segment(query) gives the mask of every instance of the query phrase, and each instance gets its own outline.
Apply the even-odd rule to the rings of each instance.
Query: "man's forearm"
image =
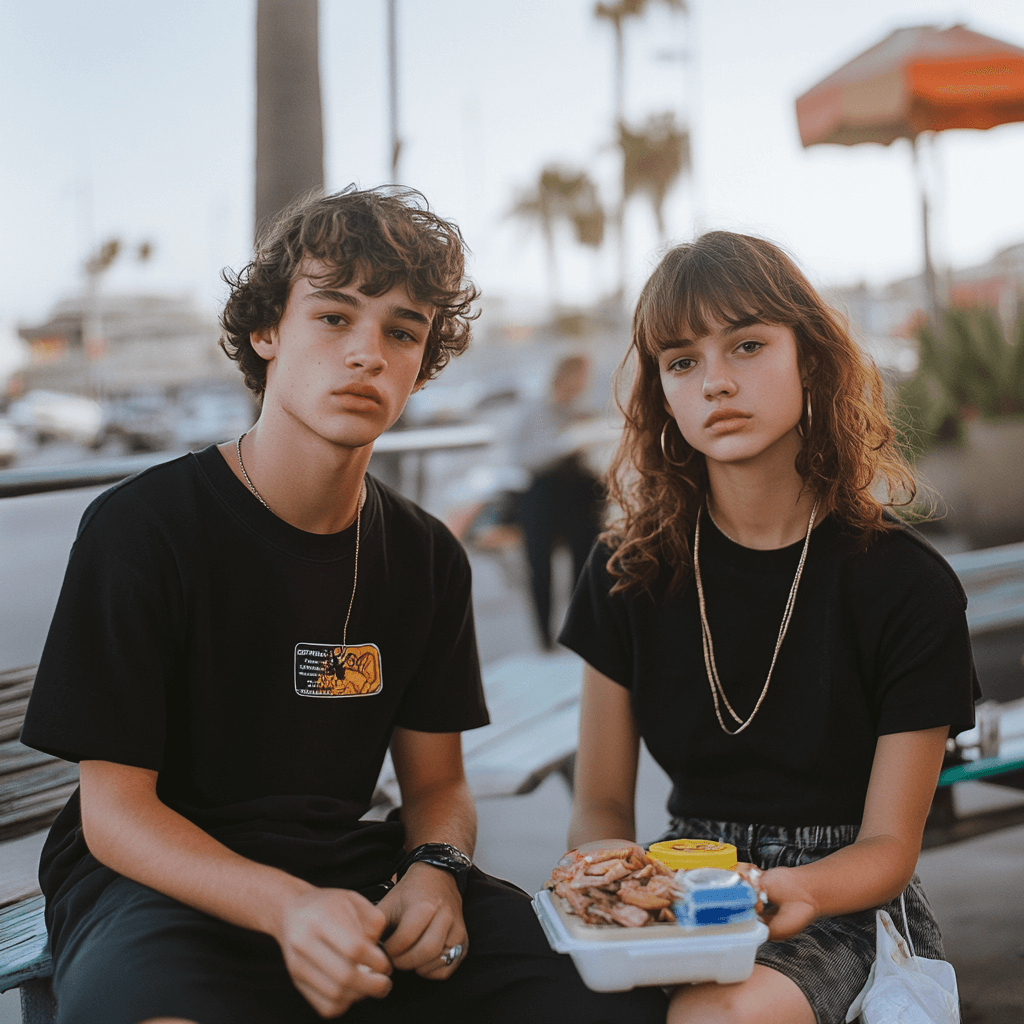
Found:
[[[162,803],[140,770],[99,762],[82,762],[82,814],[85,839],[93,855],[111,869],[172,898],[232,924],[278,936],[286,904],[314,887],[278,869],[263,865],[236,854],[187,819]]]
[[[406,848],[410,850],[424,843],[435,842],[450,843],[472,857],[475,846],[477,822],[474,803],[466,781],[461,781],[438,786],[409,797],[403,796],[402,819],[406,829]]]

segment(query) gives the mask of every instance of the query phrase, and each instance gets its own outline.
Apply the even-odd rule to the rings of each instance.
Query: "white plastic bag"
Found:
[[[845,1021],[849,1024],[860,1015],[864,1024],[960,1024],[959,1003],[955,973],[952,965],[945,961],[916,956],[909,936],[904,940],[887,911],[876,912],[876,958],[864,986],[848,1010]],[[907,919],[901,895],[901,907],[905,924]]]

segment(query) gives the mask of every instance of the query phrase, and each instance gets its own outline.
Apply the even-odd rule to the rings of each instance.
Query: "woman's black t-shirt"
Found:
[[[672,816],[782,825],[860,824],[877,736],[949,725],[951,735],[973,726],[973,702],[980,696],[965,615],[966,596],[950,565],[914,531],[902,527],[877,535],[865,551],[835,517],[829,517],[813,530],[793,615],[764,702],[751,724],[736,736],[727,735],[718,724],[704,662],[697,592],[692,574],[681,592],[666,598],[666,570],[651,591],[609,594],[614,581],[605,569],[609,550],[596,546],[580,579],[560,639],[598,671],[631,691],[632,708],[641,737],[674,784],[668,808]],[[745,721],[764,687],[803,542],[775,550],[749,550],[729,540],[704,515],[701,525],[701,572],[718,673],[730,704]]]

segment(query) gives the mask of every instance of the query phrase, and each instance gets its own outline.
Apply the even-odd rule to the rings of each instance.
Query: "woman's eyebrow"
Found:
[[[682,336],[677,338],[666,338],[659,340],[657,346],[660,352],[691,347],[695,344],[694,340]]]
[[[753,326],[762,326],[766,323],[763,319],[755,315],[748,315],[730,323],[727,332],[730,334],[745,330]]]

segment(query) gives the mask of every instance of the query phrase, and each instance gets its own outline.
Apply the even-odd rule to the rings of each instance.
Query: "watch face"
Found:
[[[453,865],[462,868],[468,869],[472,863],[471,859],[464,853],[456,847],[445,843],[445,852],[451,858]]]

